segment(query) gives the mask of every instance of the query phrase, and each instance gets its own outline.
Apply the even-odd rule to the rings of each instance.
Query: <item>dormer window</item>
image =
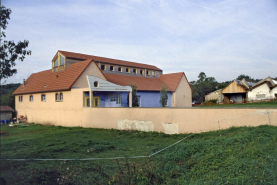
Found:
[[[54,58],[52,62],[53,72],[59,71],[65,69],[65,66],[64,68],[66,61],[65,57],[64,57],[59,53],[58,53],[55,58]]]
[[[136,74],[137,74],[137,69],[133,69],[133,73]]]
[[[54,63],[54,67],[58,67],[58,58],[57,58]]]
[[[114,66],[110,66],[110,71],[114,71]]]
[[[130,68],[126,68],[126,73],[130,73]]]
[[[122,67],[118,67],[118,71],[121,72],[122,72]]]
[[[143,75],[143,71],[145,70],[140,70],[140,75]]]
[[[101,64],[101,70],[106,70],[106,66],[103,64]]]
[[[60,55],[60,65],[63,66],[65,61],[64,57]]]

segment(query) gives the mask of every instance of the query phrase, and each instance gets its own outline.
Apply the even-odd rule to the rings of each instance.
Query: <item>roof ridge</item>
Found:
[[[154,67],[160,70],[161,70],[161,69],[154,65],[147,64],[143,63],[135,62],[124,60],[116,59],[105,57],[92,55],[86,54],[78,53],[67,51],[58,50],[59,53],[60,51],[62,55],[64,51],[64,55],[66,55],[66,53],[73,54],[83,55],[88,57],[95,58],[93,57],[100,58],[109,60],[118,61],[126,62],[130,63],[144,65]],[[108,63],[110,62],[105,62]],[[81,57],[80,59],[82,59]]]

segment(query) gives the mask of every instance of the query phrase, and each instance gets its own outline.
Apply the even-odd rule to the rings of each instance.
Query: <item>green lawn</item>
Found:
[[[7,180],[7,184],[277,184],[277,127],[271,126],[261,126],[259,127],[241,127],[192,135],[187,139],[150,158],[145,158],[109,160],[63,161],[1,161],[1,177]],[[72,159],[140,156],[149,155],[191,134],[168,135],[154,132],[125,131],[97,129],[74,127],[44,126],[36,124],[31,124],[25,127],[11,127],[7,125],[1,126],[1,159],[11,158],[16,159]]]
[[[202,108],[213,107],[211,108],[219,107],[217,108],[226,107],[242,108],[245,107],[251,107],[255,108],[254,107],[258,108],[265,107],[269,107],[267,108],[273,107],[277,108],[277,102],[276,100],[274,101],[264,102],[254,103],[238,104],[240,103],[235,104],[231,104],[219,105],[203,105],[197,106],[195,107],[199,108],[197,107]]]

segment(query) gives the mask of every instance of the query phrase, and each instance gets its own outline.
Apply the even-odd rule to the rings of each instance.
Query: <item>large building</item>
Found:
[[[138,102],[140,107],[161,107],[159,102],[160,98],[160,91],[164,85],[167,86],[168,99],[167,104],[168,107],[191,107],[192,91],[184,72],[164,74],[162,70],[155,66],[151,65],[112,59],[82,54],[63,51],[58,51],[51,62],[52,68],[44,71],[32,74],[19,88],[14,91],[16,106],[16,111],[21,115],[29,117],[44,110],[58,111],[63,116],[68,109],[81,111],[85,108],[92,107],[132,107],[132,100],[130,95],[132,91],[131,84],[136,85],[137,89]]]

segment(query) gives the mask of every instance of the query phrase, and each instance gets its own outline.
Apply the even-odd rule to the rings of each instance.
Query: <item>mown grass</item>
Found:
[[[262,126],[258,127],[241,127],[192,135],[187,139],[160,153],[149,158],[85,161],[1,161],[1,177],[5,178],[8,184],[277,184],[277,127],[271,126]],[[1,139],[1,159],[9,158],[40,159],[72,159],[114,157],[123,156],[128,157],[149,155],[189,135],[190,134],[169,135],[153,132],[125,131],[97,129],[74,127],[45,126],[35,124],[25,127],[17,127],[1,126]]]
[[[255,107],[259,108],[268,107],[268,108],[273,107],[277,108],[277,102],[276,100],[274,101],[263,102],[251,103],[247,103],[241,104],[239,103],[233,104],[211,105],[205,105],[195,106],[198,108],[205,108],[210,107],[214,108],[218,107],[219,108],[224,107],[228,107],[233,108],[231,107],[237,108],[252,107],[254,108]]]

